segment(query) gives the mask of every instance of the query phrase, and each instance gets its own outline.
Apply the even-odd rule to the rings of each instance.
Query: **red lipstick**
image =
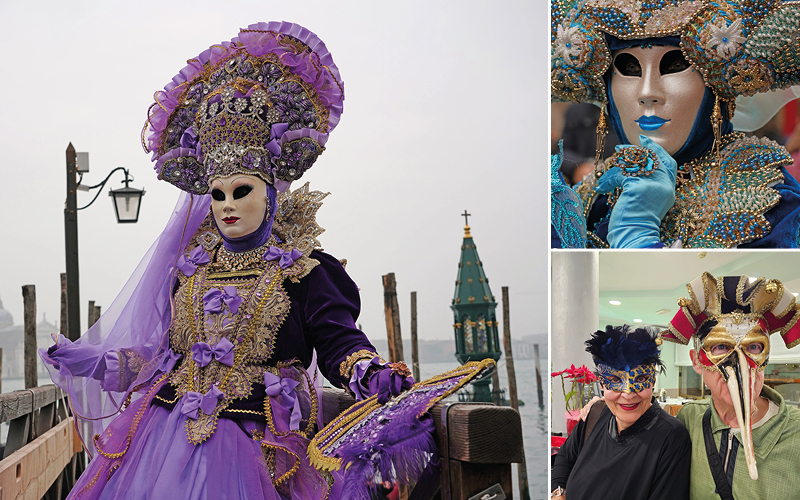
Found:
[[[226,217],[221,220],[227,224],[232,224],[239,220],[239,218],[237,217]]]
[[[637,403],[633,404],[618,404],[622,409],[628,411],[632,411],[636,409],[639,405],[641,403]]]

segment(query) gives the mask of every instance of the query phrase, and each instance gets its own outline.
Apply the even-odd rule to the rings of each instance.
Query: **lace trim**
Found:
[[[352,374],[355,364],[364,359],[372,359],[375,357],[379,357],[380,361],[386,363],[376,352],[364,349],[351,353],[345,360],[341,362],[339,369],[339,373],[345,380],[349,380],[352,376]]]

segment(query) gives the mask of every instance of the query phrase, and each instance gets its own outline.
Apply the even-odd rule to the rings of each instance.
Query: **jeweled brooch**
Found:
[[[610,165],[619,167],[623,175],[630,176],[649,176],[658,168],[659,164],[656,154],[650,149],[638,146],[631,146],[623,148],[612,155],[609,159]]]

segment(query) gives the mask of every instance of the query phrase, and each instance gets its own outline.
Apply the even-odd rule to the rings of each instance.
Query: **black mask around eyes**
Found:
[[[236,200],[243,198],[249,194],[253,190],[253,186],[247,185],[242,185],[234,189],[233,194],[233,199]],[[223,191],[215,188],[211,190],[211,195],[214,200],[219,201],[224,201],[226,197]]]

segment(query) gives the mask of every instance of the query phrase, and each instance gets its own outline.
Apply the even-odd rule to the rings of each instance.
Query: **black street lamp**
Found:
[[[113,173],[117,171],[122,171],[125,175],[124,183],[126,187],[115,190],[110,190],[109,195],[112,199],[118,223],[134,223],[138,221],[138,217],[141,199],[144,194],[144,190],[129,187],[129,184],[132,179],[128,170],[122,167],[117,167],[111,171],[101,183],[93,186],[81,186],[79,179],[77,188],[78,190],[87,191],[94,189],[99,189],[90,203],[76,210],[82,210],[91,206],[98,197],[102,189],[106,184]]]
[[[123,171],[125,175],[125,187],[115,190],[110,190],[109,194],[112,198],[118,223],[134,223],[138,221],[138,216],[141,200],[145,191],[129,187],[131,177],[128,170],[122,167],[118,167],[112,170],[101,183],[93,186],[80,186],[83,174],[88,171],[88,153],[79,153],[84,163],[79,169],[78,156],[71,142],[66,151],[67,181],[67,196],[64,213],[65,219],[66,286],[68,338],[73,342],[80,337],[79,302],[79,279],[77,211],[87,208],[92,205],[113,173],[119,170]],[[93,189],[99,189],[93,199],[86,205],[82,207],[77,207],[76,190],[89,191]]]

